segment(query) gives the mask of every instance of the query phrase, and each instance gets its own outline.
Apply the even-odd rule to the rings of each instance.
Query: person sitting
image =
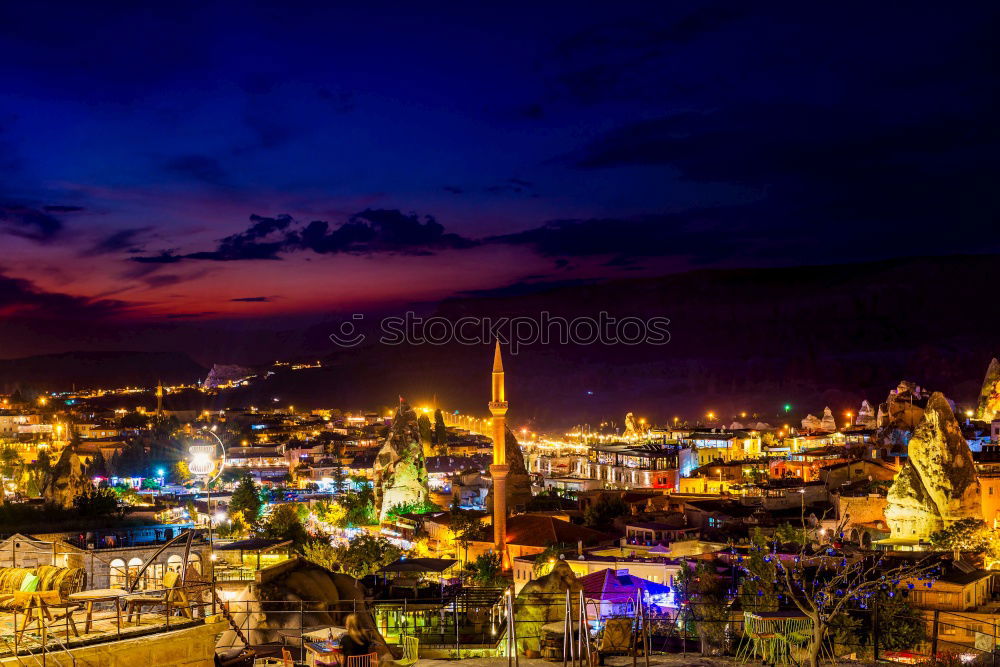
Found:
[[[361,628],[359,622],[358,616],[352,613],[347,616],[345,620],[346,633],[341,637],[340,642],[341,653],[345,658],[349,657],[369,654],[374,651],[374,647],[373,643]]]

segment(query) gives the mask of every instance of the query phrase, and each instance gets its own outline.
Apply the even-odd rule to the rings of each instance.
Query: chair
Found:
[[[137,625],[141,623],[141,614],[144,607],[150,606],[155,608],[162,605],[165,609],[165,614],[169,615],[174,609],[179,609],[187,618],[192,618],[190,603],[187,598],[184,591],[176,588],[179,577],[179,573],[170,571],[165,573],[162,580],[164,591],[158,595],[146,595],[129,598],[127,604],[127,622],[131,622],[134,613]]]
[[[419,648],[419,641],[416,637],[404,635],[402,638],[403,654],[399,660],[394,661],[396,665],[407,667],[416,663],[418,658]]]
[[[378,653],[372,653],[355,656],[350,656],[346,658],[346,667],[378,667]]]

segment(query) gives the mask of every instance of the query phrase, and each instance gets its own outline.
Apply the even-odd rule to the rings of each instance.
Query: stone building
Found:
[[[144,562],[153,557],[163,544],[148,544],[137,546],[84,549],[71,544],[68,535],[44,535],[34,536],[17,533],[0,542],[0,567],[14,567],[31,568],[43,565],[52,565],[60,567],[81,567],[87,572],[86,585],[87,589],[102,588],[125,588],[126,577],[135,578]],[[165,572],[169,570],[179,571],[184,560],[185,544],[179,543],[166,548],[145,571],[136,590],[157,588]],[[209,571],[209,543],[195,541],[191,546],[188,561],[193,569],[201,574]]]

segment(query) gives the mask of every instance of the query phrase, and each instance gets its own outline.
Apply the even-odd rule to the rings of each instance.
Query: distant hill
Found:
[[[18,388],[27,388],[35,390],[67,390],[74,386],[78,389],[129,386],[153,386],[159,378],[165,383],[181,382],[190,383],[203,378],[208,370],[196,363],[187,354],[174,352],[110,351],[82,351],[32,356],[15,359],[0,360],[0,390],[8,392]]]
[[[710,410],[727,418],[745,410],[773,423],[797,420],[830,406],[840,420],[845,409],[856,410],[863,397],[877,404],[902,378],[911,379],[961,402],[973,402],[990,358],[1000,352],[1000,313],[988,293],[989,280],[1000,263],[997,255],[907,259],[849,265],[773,269],[709,270],[653,278],[513,291],[514,295],[478,296],[443,301],[434,314],[454,321],[461,316],[537,316],[543,311],[568,318],[597,315],[602,310],[616,317],[668,316],[671,341],[665,346],[531,345],[506,361],[512,423],[570,426],[585,421],[622,420],[626,410],[663,422],[677,415],[695,418]],[[441,406],[485,414],[492,355],[488,345],[378,345],[367,345],[327,355],[322,370],[280,373],[224,401],[355,407],[390,406],[401,392],[419,405],[436,395]],[[794,404],[790,415],[779,410],[786,402]]]
[[[974,402],[989,360],[1000,352],[1000,313],[992,289],[1000,255],[907,258],[858,264],[770,269],[707,270],[657,277],[589,284],[529,285],[447,300],[438,305],[434,314],[452,321],[464,316],[538,316],[543,311],[562,317],[595,316],[602,310],[615,317],[669,317],[670,342],[664,346],[530,345],[506,359],[511,425],[568,426],[586,421],[623,420],[626,410],[662,423],[676,416],[695,418],[710,410],[726,418],[745,410],[773,423],[789,423],[830,406],[839,421],[864,398],[876,404],[902,379],[910,379],[962,403]],[[336,322],[294,331],[299,341],[311,340],[309,359],[323,358],[323,369],[278,372],[242,390],[208,398],[205,407],[292,404],[298,407],[389,408],[401,393],[419,406],[436,396],[442,407],[486,414],[492,353],[489,345],[383,345],[371,338],[359,348],[341,349],[321,345]],[[208,372],[182,354],[82,353],[0,362],[0,383],[27,377],[78,383],[154,383],[156,378],[192,381]],[[778,406],[792,402],[793,411],[786,415]],[[204,360],[203,351],[192,348],[191,353]]]

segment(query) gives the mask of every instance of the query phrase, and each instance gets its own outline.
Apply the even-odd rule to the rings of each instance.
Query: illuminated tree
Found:
[[[502,573],[501,559],[499,553],[488,552],[479,555],[474,562],[468,565],[468,569],[473,582],[480,586],[487,587],[504,587],[506,583]]]
[[[723,582],[712,564],[700,560],[693,570],[685,565],[678,573],[676,599],[680,603],[679,616],[679,625],[697,631],[701,644],[701,652],[706,655],[721,654],[726,648],[731,603]]]
[[[346,545],[335,547],[335,555],[334,562],[338,562],[346,573],[359,579],[370,574],[377,572],[404,555],[402,550],[381,536],[374,536],[366,532],[359,535],[353,539]]]
[[[230,512],[241,512],[250,525],[254,525],[257,521],[259,517],[262,504],[259,493],[259,489],[250,474],[246,474],[240,481],[233,493],[230,500],[229,507]]]
[[[291,540],[296,547],[300,547],[306,543],[308,537],[298,512],[298,504],[292,503],[275,506],[261,528],[261,532],[264,537],[283,540]]]
[[[894,597],[900,587],[933,586],[933,577],[939,570],[937,557],[931,556],[915,562],[906,560],[894,561],[886,552],[852,557],[828,545],[815,548],[810,544],[802,545],[796,553],[778,553],[770,543],[752,544],[750,557],[734,556],[746,575],[746,585],[774,586],[779,603],[791,604],[811,621],[811,629],[801,637],[805,647],[807,663],[812,667],[818,667],[822,651],[832,652],[830,645],[834,632],[849,624],[844,617],[853,609],[868,610],[882,595]]]

